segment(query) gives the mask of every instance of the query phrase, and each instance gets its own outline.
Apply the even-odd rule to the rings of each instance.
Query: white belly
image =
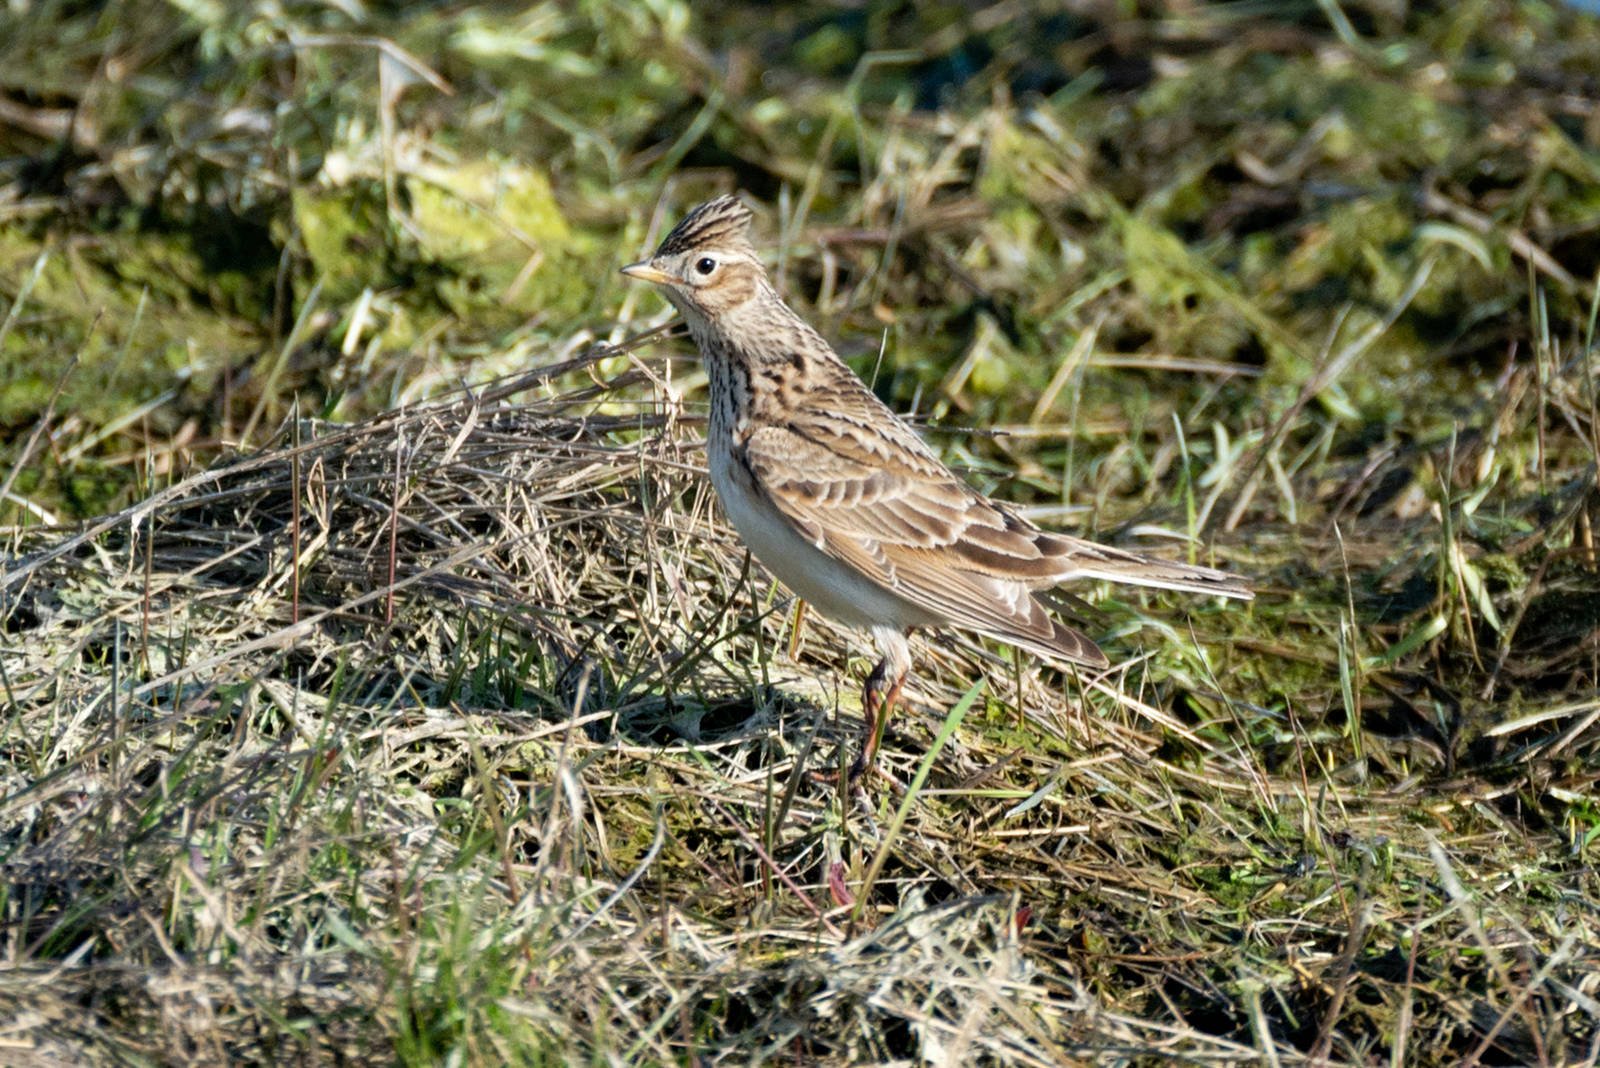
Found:
[[[943,619],[914,605],[829,556],[801,534],[796,528],[747,482],[748,476],[723,449],[708,448],[710,475],[729,521],[757,559],[782,583],[822,613],[842,623],[859,627],[888,626],[898,629],[943,623]]]

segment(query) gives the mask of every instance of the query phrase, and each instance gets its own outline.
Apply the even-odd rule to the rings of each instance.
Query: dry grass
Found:
[[[1177,1055],[1195,1062],[1365,1060],[1403,1036],[1424,1061],[1472,1054],[1571,1064],[1596,1042],[1595,887],[1584,826],[1538,826],[1592,790],[1598,704],[1566,698],[1486,733],[1521,747],[1448,779],[1422,727],[1353,726],[1311,696],[1349,672],[1363,701],[1427,685],[1406,667],[1331,645],[1275,709],[1256,704],[1278,653],[1223,606],[1203,606],[1107,679],[1066,678],[1036,664],[1009,665],[962,638],[925,642],[912,714],[898,721],[886,760],[894,787],[865,802],[806,785],[800,765],[830,760],[852,732],[847,636],[808,620],[798,662],[786,657],[789,618],[710,508],[693,431],[652,365],[605,346],[520,379],[343,427],[299,421],[278,446],[196,475],[70,537],[28,534],[4,579],[6,597],[8,978],[15,1047],[40,1060],[277,1060],[369,1055],[484,1060],[707,1058],[1032,1064]],[[1258,527],[1252,552],[1269,604],[1323,555],[1342,552],[1353,586],[1372,573],[1360,536],[1316,546]],[[912,774],[941,719],[975,678],[989,682],[922,780]],[[1540,596],[1574,586],[1547,569]],[[1570,647],[1544,667],[1575,671]],[[1527,599],[1500,610],[1528,620]]]
[[[458,6],[397,14],[353,5],[166,5],[132,21],[120,9],[37,0],[0,35],[0,522],[0,1061],[7,1063],[710,1063],[1595,1065],[1600,1058],[1600,558],[1600,391],[1592,58],[1600,27],[1547,4],[1000,5],[835,12],[775,3],[758,30],[714,4]],[[1237,569],[1259,585],[1250,606],[1085,587],[1066,606],[1114,656],[1107,676],[1074,675],[950,633],[917,639],[918,670],[871,795],[840,796],[808,778],[854,745],[865,642],[793,606],[724,527],[701,470],[702,373],[612,271],[704,191],[752,189],[784,292],[977,483],[1064,529]]]

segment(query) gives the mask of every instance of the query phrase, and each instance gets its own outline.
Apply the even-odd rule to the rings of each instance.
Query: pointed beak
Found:
[[[675,282],[674,276],[653,266],[647,261],[641,261],[622,267],[621,271],[624,275],[651,283],[663,285]]]

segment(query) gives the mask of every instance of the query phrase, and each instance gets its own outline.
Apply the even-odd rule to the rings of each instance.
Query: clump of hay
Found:
[[[604,347],[506,382],[342,427],[295,419],[265,451],[219,463],[77,532],[20,531],[0,580],[0,676],[11,715],[0,803],[1,864],[20,952],[0,991],[33,1048],[80,1061],[142,1053],[174,1060],[388,1053],[423,1061],[445,1049],[502,1061],[610,1048],[626,1033],[634,1055],[666,1060],[717,1050],[844,1062],[906,1058],[1035,1064],[1164,1050],[1200,1059],[1362,1057],[1406,1025],[1429,1028],[1442,1058],[1484,1051],[1554,1060],[1594,1039],[1592,915],[1543,909],[1541,891],[1490,897],[1504,870],[1546,863],[1569,894],[1593,878],[1560,870],[1551,836],[1509,835],[1488,791],[1427,794],[1427,812],[1460,827],[1446,848],[1419,822],[1416,778],[1372,731],[1359,762],[1337,730],[1229,694],[1234,644],[1167,631],[1160,665],[1134,657],[1114,679],[1074,678],[950,634],[919,640],[915,692],[883,764],[904,785],[945,712],[981,677],[988,687],[908,805],[891,783],[866,803],[809,785],[801,767],[827,763],[856,733],[854,637],[813,618],[804,627],[716,516],[691,415],[631,351]]]

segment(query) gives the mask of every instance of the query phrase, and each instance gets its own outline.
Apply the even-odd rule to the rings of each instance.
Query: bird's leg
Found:
[[[888,721],[897,702],[906,677],[906,671],[893,672],[890,656],[884,656],[865,680],[862,700],[864,715],[864,727],[860,752],[848,772],[849,781],[853,783],[872,767]]]
[[[903,630],[890,626],[873,627],[873,636],[883,656],[866,680],[863,689],[864,732],[860,753],[848,772],[849,781],[854,782],[872,767],[884,732],[911,666],[909,643]]]

